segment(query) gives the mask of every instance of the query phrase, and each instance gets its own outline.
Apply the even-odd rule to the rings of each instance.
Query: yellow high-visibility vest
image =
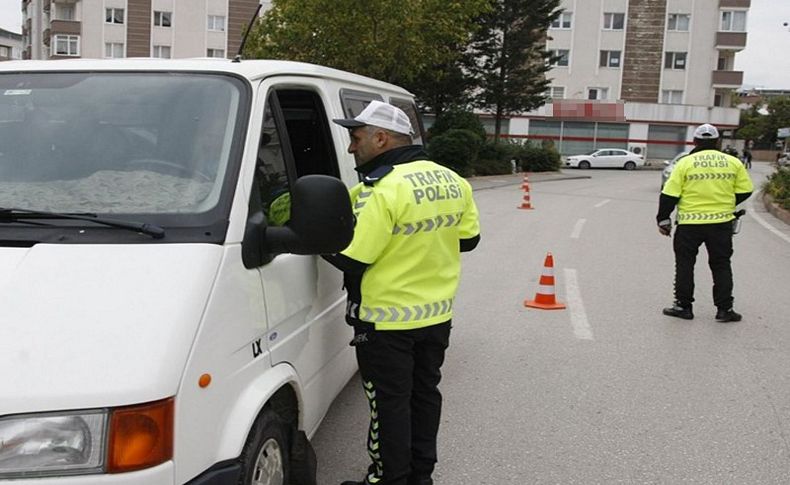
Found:
[[[369,265],[361,279],[361,303],[349,303],[349,315],[367,322],[374,322],[377,330],[394,330],[420,328],[444,322],[452,318],[453,301],[458,287],[460,275],[460,257],[459,240],[473,238],[479,234],[478,210],[473,199],[471,185],[452,170],[430,161],[415,161],[393,166],[391,172],[371,185],[360,183],[351,189],[351,197],[357,221],[353,241],[341,254]]]
[[[678,161],[661,193],[679,198],[677,209],[677,224],[710,224],[727,222],[734,219],[735,193],[748,193],[753,191],[753,184],[743,164],[739,159],[716,150],[703,150],[683,157]]]

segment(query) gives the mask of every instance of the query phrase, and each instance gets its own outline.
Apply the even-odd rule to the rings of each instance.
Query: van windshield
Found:
[[[235,134],[244,92],[241,81],[226,76],[188,73],[47,73],[0,73],[0,206],[66,213],[129,214],[142,221],[160,214],[201,214],[210,212],[218,206],[237,138]]]

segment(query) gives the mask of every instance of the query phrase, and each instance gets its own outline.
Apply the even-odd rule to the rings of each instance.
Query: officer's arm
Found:
[[[735,195],[736,201],[736,205],[737,205],[743,202],[749,198],[752,194],[752,192],[747,192],[749,193],[736,193]]]
[[[671,214],[680,199],[663,193],[661,193],[659,201],[659,206],[658,213],[656,219],[657,223],[669,219]]]
[[[345,273],[352,274],[363,274],[369,265],[339,253],[335,254],[327,255],[322,255],[322,258]]]
[[[467,252],[471,251],[476,248],[479,243],[480,239],[480,235],[478,234],[472,238],[466,239],[460,239],[460,252]]]

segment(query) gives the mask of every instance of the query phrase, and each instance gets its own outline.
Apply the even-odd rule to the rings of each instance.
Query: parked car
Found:
[[[777,159],[777,165],[781,167],[790,165],[790,152],[785,152],[778,156]]]
[[[662,190],[664,185],[670,176],[673,169],[674,169],[676,162],[685,156],[689,154],[689,152],[682,152],[677,155],[671,160],[665,160],[664,163],[665,167],[662,171],[661,178],[661,188]]]
[[[644,165],[644,157],[628,150],[612,148],[600,148],[592,151],[586,154],[570,156],[566,158],[565,166],[584,169],[604,167],[615,168],[622,168],[627,170],[631,170]]]

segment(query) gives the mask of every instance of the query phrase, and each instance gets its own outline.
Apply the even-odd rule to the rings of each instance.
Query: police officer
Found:
[[[460,252],[473,250],[480,240],[478,214],[469,183],[450,169],[429,161],[421,146],[412,144],[413,131],[408,116],[401,110],[387,103],[372,101],[356,118],[333,120],[349,130],[351,139],[348,151],[354,155],[362,181],[350,190],[357,221],[353,240],[345,250],[326,259],[343,271],[348,295],[346,320],[354,329],[353,340],[365,393],[370,405],[370,423],[366,446],[372,462],[363,481],[345,481],[342,485],[432,485],[431,477],[437,458],[436,440],[440,421],[442,397],[438,389],[440,370],[449,341],[453,304],[460,277]]]
[[[708,252],[709,264],[713,278],[713,299],[717,309],[716,320],[720,322],[738,322],[743,317],[733,310],[733,280],[731,267],[733,224],[735,206],[746,200],[753,191],[752,182],[743,164],[738,159],[717,150],[719,139],[719,132],[712,124],[702,124],[694,130],[694,147],[689,154],[678,161],[661,193],[657,218],[659,233],[670,237],[671,229],[670,215],[677,205],[676,230],[673,243],[675,258],[675,301],[673,306],[663,310],[663,314],[688,320],[693,319],[694,267],[700,245],[704,243]]]

